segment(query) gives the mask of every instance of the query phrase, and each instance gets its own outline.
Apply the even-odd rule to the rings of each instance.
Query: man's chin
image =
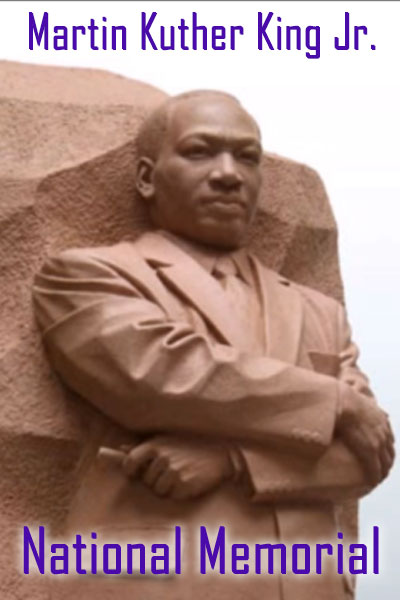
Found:
[[[190,232],[186,232],[185,236],[196,242],[221,249],[232,250],[241,247],[247,228],[242,222],[238,223],[230,223],[226,222],[217,224],[213,223],[209,224],[208,223],[202,224],[197,228],[193,228]]]

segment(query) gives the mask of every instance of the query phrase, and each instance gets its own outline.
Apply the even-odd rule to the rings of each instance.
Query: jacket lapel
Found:
[[[165,288],[158,278],[156,273],[143,259],[142,253],[137,254],[139,243],[123,242],[106,250],[109,258],[114,256],[115,264],[122,266],[125,270],[125,276],[128,274],[134,286],[141,288],[149,298],[156,302],[166,313],[170,319],[179,319],[182,315],[182,310],[179,303]]]
[[[199,311],[205,319],[221,337],[222,341],[234,347],[239,347],[242,334],[231,314],[224,291],[215,279],[196,261],[169,239],[160,234],[151,232],[144,235],[136,244],[142,256],[155,268],[160,279],[171,289]],[[263,266],[257,258],[250,256],[260,291],[265,333],[267,355],[297,365],[303,326],[303,304],[297,290],[284,278]]]
[[[224,342],[236,347],[240,342],[241,333],[239,329],[236,320],[232,318],[227,299],[220,285],[200,264],[167,238],[157,233],[147,233],[136,243],[141,254],[157,271],[159,278],[171,289],[199,311],[205,319],[221,337]]]
[[[266,346],[266,355],[293,364],[297,364],[298,360],[303,324],[303,304],[297,290],[291,285],[289,281],[263,266],[257,258],[251,256],[260,290],[264,319]]]

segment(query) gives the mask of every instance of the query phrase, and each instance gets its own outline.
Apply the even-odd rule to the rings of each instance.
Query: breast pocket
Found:
[[[328,375],[332,377],[338,377],[339,373],[340,365],[340,358],[338,355],[334,354],[325,353],[317,351],[309,351],[308,354],[312,365],[314,370],[318,373]]]

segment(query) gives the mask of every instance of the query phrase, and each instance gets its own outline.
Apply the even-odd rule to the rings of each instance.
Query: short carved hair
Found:
[[[195,91],[186,92],[169,98],[165,101],[146,118],[139,130],[135,143],[136,152],[137,158],[145,157],[156,160],[162,146],[163,140],[168,128],[169,120],[174,109],[180,103],[197,97],[206,99],[208,97],[226,98],[240,106],[240,102],[233,96],[225,92],[214,90],[193,90]]]

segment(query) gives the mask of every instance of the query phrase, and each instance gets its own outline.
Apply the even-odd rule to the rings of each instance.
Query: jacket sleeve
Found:
[[[220,344],[212,345],[206,337],[194,331],[188,323],[171,320],[154,299],[143,281],[126,276],[117,265],[85,250],[74,250],[48,260],[35,280],[34,297],[37,317],[52,364],[69,386],[111,418],[134,432],[189,432],[252,442],[273,442],[276,447],[294,448],[307,455],[318,455],[330,445],[333,436],[337,407],[341,394],[356,394],[351,387],[330,377],[269,358],[243,357],[231,346]]]
[[[363,496],[372,489],[358,460],[342,441],[334,438],[328,448],[315,460],[295,453],[277,452],[276,449],[258,445],[242,445],[240,451],[245,463],[254,502],[277,501],[310,500],[315,501],[322,500],[339,501]],[[347,320],[345,309],[338,302],[337,306],[338,350],[339,365],[338,378],[343,384],[363,397],[366,402],[376,402],[367,378],[357,366],[358,349],[352,340],[350,327]]]
[[[293,452],[279,452],[274,449],[259,445],[245,444],[240,450],[244,458],[246,465],[251,498],[255,502],[262,502],[325,501],[338,502],[351,498],[358,498],[371,491],[371,486],[366,477],[358,460],[340,440],[334,440],[327,450],[314,461],[309,458]]]

